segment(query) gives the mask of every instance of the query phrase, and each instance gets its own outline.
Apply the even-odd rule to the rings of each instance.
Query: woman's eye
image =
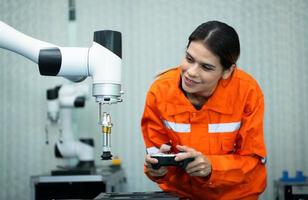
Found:
[[[186,60],[191,63],[193,62],[193,59],[191,57],[187,56],[186,55]]]
[[[202,65],[202,69],[206,71],[209,71],[214,70],[212,66],[208,65]]]

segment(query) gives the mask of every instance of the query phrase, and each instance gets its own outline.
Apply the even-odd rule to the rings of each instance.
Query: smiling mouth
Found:
[[[199,84],[199,82],[195,81],[190,79],[185,76],[184,75],[184,79],[186,83],[193,84]]]

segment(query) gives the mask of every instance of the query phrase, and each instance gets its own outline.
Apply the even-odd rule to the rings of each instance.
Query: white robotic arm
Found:
[[[79,168],[90,167],[94,167],[94,143],[92,139],[75,140],[72,127],[72,109],[85,107],[85,102],[89,94],[87,86],[84,85],[67,84],[59,86],[47,90],[47,114],[48,118],[53,124],[58,122],[60,118],[60,133],[59,138],[55,146],[55,156],[59,158],[68,159],[73,158],[77,158],[79,162],[76,167]]]
[[[46,94],[47,102],[47,114],[48,118],[52,123],[56,123],[58,121],[60,114],[60,110],[64,108],[73,108],[84,107],[85,101],[89,95],[89,91],[87,86],[83,85],[64,84],[66,85],[57,86],[54,88],[48,89]]]
[[[103,159],[111,159],[110,146],[110,132],[111,128],[110,115],[108,118],[108,132],[104,132],[107,117],[105,117],[106,113],[102,112],[102,105],[121,102],[122,100],[121,96],[123,92],[121,90],[121,71],[122,55],[121,33],[116,31],[107,30],[94,32],[94,40],[92,45],[90,48],[68,47],[59,47],[55,45],[32,38],[20,32],[0,21],[0,47],[19,54],[29,59],[38,64],[40,73],[41,75],[52,76],[62,76],[76,82],[84,80],[87,76],[91,76],[93,78],[92,93],[99,105],[99,123],[102,127],[102,131],[106,140],[103,141],[103,154],[108,156],[102,156]]]
[[[115,103],[122,101],[121,96],[121,65],[122,61],[121,56],[121,32],[107,30],[94,32],[94,40],[91,48],[70,47],[59,47],[55,45],[32,38],[20,32],[0,21],[0,47],[19,54],[31,60],[39,65],[39,70],[41,75],[52,76],[62,76],[76,82],[84,80],[86,77],[91,76],[93,80],[92,96],[96,97],[96,101],[100,103]]]

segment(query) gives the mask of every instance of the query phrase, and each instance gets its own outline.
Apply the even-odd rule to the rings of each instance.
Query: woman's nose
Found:
[[[196,76],[198,73],[198,65],[199,64],[195,63],[191,65],[187,71],[190,76]]]

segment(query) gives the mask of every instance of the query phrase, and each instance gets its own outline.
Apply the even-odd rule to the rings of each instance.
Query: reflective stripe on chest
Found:
[[[178,123],[172,122],[165,120],[163,120],[163,122],[166,128],[173,130],[174,132],[187,133],[191,131],[191,124]]]
[[[241,126],[241,122],[233,122],[229,123],[223,123],[209,124],[208,127],[208,133],[212,133],[233,132],[238,130]]]
[[[233,122],[229,123],[222,123],[208,124],[208,133],[220,133],[233,132],[239,130],[239,129],[241,126],[241,122]],[[186,133],[191,131],[191,124],[180,123],[170,122],[172,121],[163,120],[163,122],[166,128],[173,130],[175,132]]]

